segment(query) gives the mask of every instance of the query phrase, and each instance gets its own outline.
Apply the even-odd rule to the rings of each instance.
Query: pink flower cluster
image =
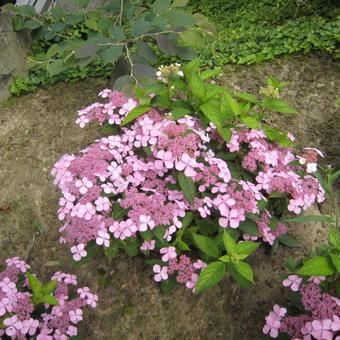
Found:
[[[44,304],[39,316],[35,305],[31,301],[32,293],[25,275],[30,266],[18,258],[14,257],[6,260],[6,269],[0,273],[0,318],[3,322],[4,328],[0,329],[0,339],[6,338],[22,340],[29,339],[46,340],[67,340],[69,337],[77,335],[78,331],[75,325],[82,320],[82,308],[87,305],[95,307],[98,300],[96,295],[91,293],[87,287],[77,289],[78,297],[70,298],[69,285],[77,285],[77,279],[75,275],[58,272],[53,275],[52,280],[57,280],[57,286],[53,294],[59,304],[55,306]]]
[[[161,254],[166,254],[161,259],[165,262],[169,262],[167,266],[161,266],[157,264],[153,266],[154,276],[154,281],[159,282],[168,279],[171,274],[176,274],[176,281],[179,283],[185,284],[188,289],[195,291],[196,283],[199,276],[196,272],[202,269],[208,265],[200,260],[195,261],[197,262],[192,263],[190,258],[185,255],[181,255],[178,259],[177,256],[175,247],[169,247],[167,248],[162,248],[160,251]]]
[[[307,313],[296,316],[286,316],[287,310],[275,304],[274,309],[266,318],[266,323],[263,329],[264,334],[269,334],[272,338],[277,338],[280,332],[288,334],[293,340],[310,340],[314,339],[321,340],[340,340],[340,300],[327,293],[322,293],[318,284],[326,279],[323,277],[311,277],[307,282],[303,283],[303,279],[295,275],[291,275],[282,282],[285,287],[289,287],[294,291],[299,291],[301,296],[301,302],[306,312]]]
[[[271,213],[266,210],[260,212],[258,207],[259,201],[266,201],[269,195],[276,192],[289,195],[289,210],[299,213],[317,201],[321,202],[324,198],[323,190],[316,179],[309,175],[301,176],[296,173],[297,167],[291,166],[290,162],[297,159],[290,150],[268,141],[263,132],[240,126],[234,130],[230,143],[224,144],[226,152],[232,152],[242,159],[242,171],[252,172],[254,180],[240,180],[231,175],[230,164],[216,155],[214,145],[222,144],[212,123],[206,128],[201,125],[198,119],[190,116],[174,121],[171,114],[161,114],[153,109],[138,118],[128,127],[121,127],[119,134],[99,139],[94,144],[83,150],[81,156],[65,155],[55,164],[51,174],[55,177],[54,184],[58,186],[63,196],[59,202],[58,218],[65,223],[60,229],[63,234],[59,241],[72,244],[71,251],[76,262],[87,255],[86,246],[88,242],[93,241],[104,247],[109,247],[111,238],[122,240],[132,237],[137,237],[140,232],[151,231],[160,226],[166,226],[164,237],[165,242],[171,242],[177,230],[182,228],[182,218],[189,212],[194,212],[202,218],[217,217],[220,228],[238,228],[241,222],[245,220],[248,214],[262,214],[258,224],[260,237],[272,245],[277,237],[287,232],[286,226],[280,223],[274,231],[270,226]],[[100,123],[107,122],[112,125],[119,125],[130,111],[139,103],[134,99],[127,99],[121,93],[105,89],[100,94],[108,103],[96,103],[78,112],[77,124],[81,127],[96,118]],[[193,180],[198,192],[193,201],[188,201],[181,190],[178,180],[179,172]],[[116,206],[125,211],[125,217],[114,219],[111,212]],[[155,249],[155,242],[141,244],[141,250],[146,251]]]

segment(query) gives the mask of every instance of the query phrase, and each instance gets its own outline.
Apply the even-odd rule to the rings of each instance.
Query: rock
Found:
[[[26,58],[27,56],[27,51],[30,45],[30,37],[28,32],[14,32],[12,25],[12,15],[6,13],[0,12],[0,84],[0,102],[5,101],[10,95],[8,88],[14,76],[26,74],[27,70]]]

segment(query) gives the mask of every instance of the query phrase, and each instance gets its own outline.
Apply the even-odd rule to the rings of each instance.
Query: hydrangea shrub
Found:
[[[76,289],[77,283],[76,275],[57,272],[52,276],[51,281],[44,285],[37,279],[35,275],[29,273],[30,266],[26,263],[17,257],[6,259],[6,267],[4,271],[0,272],[0,339],[15,339],[22,340],[26,339],[47,340],[57,339],[62,340],[70,339],[78,334],[77,324],[83,319],[83,309],[85,306],[96,307],[98,299],[97,295],[94,294],[86,287]]]
[[[292,152],[293,136],[261,124],[261,119],[269,108],[285,113],[296,112],[278,98],[265,98],[261,101],[251,94],[232,95],[217,85],[205,82],[215,71],[198,72],[195,63],[188,66],[172,65],[171,72],[163,66],[158,74],[159,82],[150,85],[146,91],[136,88],[136,97],[126,97],[123,93],[105,89],[98,94],[105,101],[95,103],[78,112],[77,124],[82,128],[91,121],[96,120],[108,127],[111,135],[97,140],[78,155],[63,155],[53,168],[54,183],[62,193],[57,217],[65,223],[60,229],[62,243],[69,243],[74,261],[86,262],[100,246],[110,259],[122,248],[132,256],[142,253],[159,257],[148,262],[153,266],[154,280],[161,283],[164,291],[170,290],[177,281],[198,292],[217,283],[228,271],[237,282],[246,287],[253,281],[252,268],[244,261],[263,242],[277,247],[280,242],[289,246],[295,246],[295,240],[289,235],[286,223],[290,215],[299,214],[317,202],[324,201],[324,191],[312,173],[317,162],[318,150],[309,149],[300,158]]]

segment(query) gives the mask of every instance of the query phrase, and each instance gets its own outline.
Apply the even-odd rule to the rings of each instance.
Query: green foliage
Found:
[[[66,13],[61,7],[57,6],[49,13],[40,16],[36,15],[34,8],[27,5],[16,7],[10,4],[3,7],[3,9],[14,13],[13,26],[16,31],[27,29],[31,30],[34,41],[33,54],[29,59],[31,72],[28,78],[17,78],[11,88],[11,92],[15,94],[32,90],[41,84],[53,83],[61,78],[80,78],[88,76],[94,65],[99,65],[98,75],[107,75],[107,65],[111,68],[114,85],[119,90],[130,83],[135,83],[146,77],[155,76],[156,70],[150,67],[149,62],[153,67],[157,62],[157,54],[181,57],[196,56],[192,48],[202,45],[205,37],[213,33],[207,29],[207,21],[203,19],[198,20],[192,15],[181,8],[185,5],[187,1],[157,0],[153,1],[135,0],[113,1],[96,10],[85,10],[89,4],[88,0],[77,0],[77,4],[84,9],[80,14]]]
[[[53,280],[44,285],[34,276],[28,272],[26,273],[30,287],[32,290],[33,294],[31,298],[33,305],[37,305],[41,303],[47,303],[51,305],[58,305],[58,301],[55,297],[51,295],[55,290],[57,286],[57,281]]]
[[[306,53],[313,50],[320,50],[337,53],[337,44],[340,35],[339,22],[339,8],[333,3],[323,0],[309,0],[302,3],[291,0],[261,0],[257,1],[239,0],[217,0],[213,1],[205,0],[191,0],[190,5],[192,9],[207,16],[216,23],[217,33],[215,39],[209,41],[201,52],[200,57],[205,65],[222,65],[227,63],[246,64],[258,63],[264,60],[272,59],[281,54],[300,52]]]

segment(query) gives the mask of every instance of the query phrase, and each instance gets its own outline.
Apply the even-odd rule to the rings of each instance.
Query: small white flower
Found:
[[[177,74],[181,77],[185,76],[183,75],[185,74],[181,71],[178,71]]]
[[[302,157],[299,158],[299,163],[302,165],[306,164],[306,159]]]
[[[307,163],[307,170],[306,168],[307,173],[313,173],[317,171],[317,163]]]

